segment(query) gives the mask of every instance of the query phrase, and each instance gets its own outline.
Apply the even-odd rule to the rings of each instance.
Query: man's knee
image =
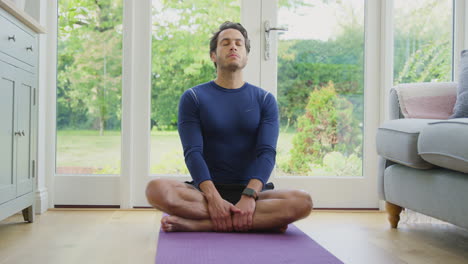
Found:
[[[149,203],[153,206],[159,208],[163,202],[165,195],[164,196],[165,189],[166,191],[168,187],[168,183],[165,180],[161,179],[154,179],[156,180],[151,180],[148,184],[146,188],[146,196]]]
[[[300,190],[293,190],[291,194],[291,201],[292,201],[294,205],[292,206],[293,210],[294,218],[299,219],[301,219],[307,217],[311,212],[313,208],[313,202],[311,197],[310,194],[304,191]]]

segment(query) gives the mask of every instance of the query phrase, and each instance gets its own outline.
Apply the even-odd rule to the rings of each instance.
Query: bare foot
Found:
[[[197,220],[187,219],[176,216],[164,216],[161,220],[161,227],[163,231],[168,232],[207,232],[214,231],[210,220]],[[273,229],[263,230],[252,230],[247,232],[257,233],[255,232],[264,233],[285,233],[289,225],[285,225],[285,226]]]
[[[211,231],[211,226],[209,221],[203,220],[195,220],[187,219],[176,216],[164,216],[161,220],[161,227],[163,231],[168,232],[183,232],[206,231]]]
[[[279,227],[279,231],[278,229],[279,233],[285,233],[288,227],[288,225],[286,225],[280,228]]]
[[[249,232],[256,233],[285,233],[288,228],[288,225],[283,226],[278,228],[269,229],[259,230],[253,230]]]

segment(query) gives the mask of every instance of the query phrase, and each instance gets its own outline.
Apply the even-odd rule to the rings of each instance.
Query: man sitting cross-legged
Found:
[[[246,31],[239,23],[225,22],[212,37],[210,43],[210,57],[216,67],[217,75],[216,80],[190,88],[181,97],[179,107],[178,128],[184,151],[185,160],[193,181],[184,183],[175,180],[159,179],[149,182],[146,192],[147,198],[152,206],[169,214],[161,219],[163,231],[197,231],[238,232],[267,231],[284,232],[288,224],[309,215],[312,209],[312,200],[307,192],[296,190],[272,190],[272,184],[268,180],[275,163],[277,138],[279,133],[278,110],[276,100],[272,94],[243,80],[243,70],[247,63],[250,44]]]

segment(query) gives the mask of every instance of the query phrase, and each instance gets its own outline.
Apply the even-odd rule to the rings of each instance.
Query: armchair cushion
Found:
[[[377,153],[384,158],[400,164],[419,169],[428,169],[433,167],[433,165],[422,159],[418,153],[418,138],[421,130],[429,123],[439,121],[435,119],[398,119],[385,122],[382,126],[379,127],[377,134]]]
[[[441,121],[431,122],[421,130],[418,142],[418,152],[421,157],[428,162],[438,166],[466,173],[468,173],[468,141],[466,137],[468,134],[468,118],[460,118]]]
[[[468,117],[468,50],[463,50],[461,54],[460,65],[460,69],[459,82],[457,86],[457,96],[455,105],[453,109],[453,114],[450,118],[457,118]]]

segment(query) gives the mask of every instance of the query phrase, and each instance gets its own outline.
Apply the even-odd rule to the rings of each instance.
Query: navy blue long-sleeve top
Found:
[[[272,94],[260,88],[248,83],[237,89],[226,89],[212,81],[194,87],[184,92],[179,102],[178,129],[183,147],[186,164],[196,186],[207,180],[211,180],[215,183],[236,183],[247,184],[250,179],[259,179],[264,185],[268,180],[275,163],[277,141],[279,132],[278,111],[276,100]]]

